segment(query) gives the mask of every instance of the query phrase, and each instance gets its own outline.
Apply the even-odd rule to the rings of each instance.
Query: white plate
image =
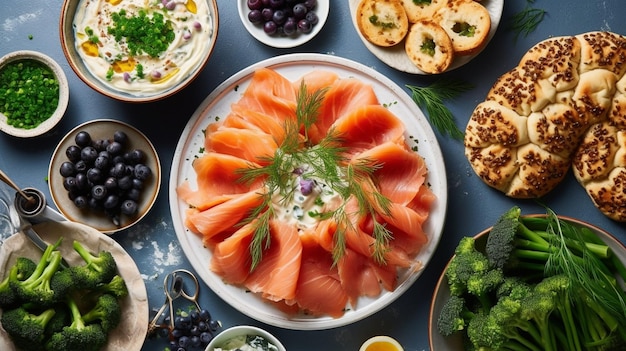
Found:
[[[47,243],[55,243],[59,238],[64,237],[59,250],[69,265],[76,265],[83,264],[82,258],[73,250],[72,244],[73,240],[77,240],[91,252],[96,253],[102,249],[111,252],[117,263],[119,274],[127,284],[129,295],[121,301],[123,310],[121,322],[110,334],[106,346],[101,350],[106,351],[130,351],[141,350],[147,332],[149,313],[149,309],[145,284],[134,261],[127,253],[115,240],[88,226],[82,224],[66,221],[62,222],[46,222],[32,226]],[[18,232],[4,241],[0,247],[0,275],[3,279],[8,267],[12,266],[17,258],[21,256],[30,258],[37,262],[43,253],[23,234]],[[0,327],[0,350],[7,351],[15,351],[14,345],[4,330]]]
[[[361,0],[349,0],[349,6],[353,24],[359,36],[367,48],[379,59],[391,67],[404,72],[425,75],[430,73],[423,72],[412,63],[406,54],[403,41],[392,47],[387,48],[377,46],[369,42],[359,31],[356,21],[356,10]],[[468,63],[479,54],[484,49],[495,34],[500,22],[504,5],[504,0],[484,0],[480,2],[488,10],[491,20],[491,27],[488,35],[487,42],[480,51],[474,54],[465,56],[457,56],[447,71],[451,71]]]
[[[244,26],[253,37],[266,45],[277,48],[292,48],[303,44],[309,41],[319,33],[324,25],[328,17],[330,5],[330,0],[318,0],[317,5],[314,10],[318,16],[319,22],[313,26],[312,32],[304,34],[300,33],[294,36],[281,36],[277,35],[271,36],[265,33],[262,26],[251,23],[248,19],[249,8],[247,6],[247,0],[237,0],[237,4],[240,18]]]
[[[111,119],[97,119],[79,125],[66,134],[56,147],[50,162],[48,173],[49,190],[54,203],[64,217],[72,221],[86,224],[107,234],[111,234],[130,227],[139,221],[149,212],[157,198],[159,192],[161,179],[161,168],[159,158],[155,148],[147,137],[134,127],[126,123]],[[98,212],[87,209],[80,209],[74,205],[73,201],[69,199],[67,190],[63,186],[64,179],[59,172],[61,164],[67,160],[66,149],[75,143],[75,136],[81,131],[86,131],[91,135],[92,140],[105,139],[112,139],[114,133],[119,130],[123,131],[129,136],[129,142],[125,150],[141,149],[145,152],[147,158],[145,164],[152,170],[152,175],[144,185],[138,205],[137,215],[131,216],[120,215],[120,226],[116,226],[103,212]]]
[[[308,315],[289,316],[242,288],[223,283],[220,277],[208,269],[212,253],[204,246],[199,236],[189,231],[184,225],[184,218],[188,205],[177,198],[176,188],[187,179],[194,188],[196,176],[191,164],[203,146],[205,128],[218,117],[229,114],[231,104],[239,100],[247,87],[255,70],[262,67],[269,67],[293,81],[312,71],[321,69],[335,72],[341,77],[354,77],[373,86],[380,102],[387,105],[389,109],[405,123],[407,130],[407,141],[416,143],[429,169],[428,182],[437,198],[425,227],[430,239],[417,258],[426,265],[438,244],[443,227],[447,203],[447,187],[444,162],[439,145],[428,121],[407,94],[398,86],[386,77],[370,68],[350,60],[324,54],[291,54],[271,58],[248,67],[231,77],[215,89],[197,109],[184,130],[175,151],[169,185],[170,206],[176,233],[187,258],[200,276],[213,291],[233,307],[252,318],[268,324],[289,329],[306,330],[318,330],[342,326],[362,319],[385,307],[405,292],[421,274],[422,270],[415,272],[403,271],[399,273],[397,289],[392,292],[384,292],[376,299],[361,298],[358,302],[358,308],[349,310],[341,318],[315,317]]]

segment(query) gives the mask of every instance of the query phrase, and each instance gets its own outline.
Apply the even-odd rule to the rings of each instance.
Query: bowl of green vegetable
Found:
[[[183,1],[169,0],[157,1],[131,0],[64,0],[60,17],[60,42],[65,56],[71,68],[82,81],[97,92],[120,101],[136,103],[148,103],[166,98],[182,90],[198,77],[207,63],[215,45],[218,31],[218,14],[216,0],[189,0]]]
[[[626,248],[615,237],[594,225],[572,218],[557,215],[548,209],[546,214],[521,216],[519,207],[513,207],[499,218],[493,226],[474,236],[462,237],[436,286],[431,304],[429,323],[429,341],[431,350],[497,349],[512,350],[579,350],[624,349],[626,345],[626,333],[621,326],[626,325],[626,268]]]
[[[269,332],[258,327],[246,325],[240,325],[227,328],[212,339],[204,351],[224,351],[245,350],[258,351],[256,350],[279,351],[286,351],[286,349],[276,337]]]
[[[23,138],[35,137],[50,131],[62,118],[67,108],[69,100],[69,86],[65,73],[57,62],[45,54],[36,51],[20,50],[8,54],[0,58],[0,130],[10,135]]]

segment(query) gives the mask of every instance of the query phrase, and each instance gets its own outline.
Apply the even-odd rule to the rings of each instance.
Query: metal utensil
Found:
[[[35,200],[30,196],[23,192],[21,188],[7,175],[4,171],[0,170],[0,180],[2,181],[11,187],[15,190],[24,198],[29,202],[31,202]]]
[[[15,208],[21,220],[21,224],[19,230],[36,246],[42,251],[45,251],[49,244],[45,242],[33,228],[31,223],[39,223],[48,220],[44,215],[48,209],[45,198],[42,192],[33,188],[25,188],[22,192],[21,188],[16,194],[14,201]],[[69,267],[68,263],[63,258],[61,261],[61,266],[65,268]],[[49,213],[45,216],[51,216]],[[31,200],[27,200],[28,196]]]
[[[177,269],[165,276],[163,286],[166,297],[165,301],[149,324],[147,334],[149,336],[157,330],[162,323],[159,322],[166,309],[169,309],[169,329],[173,331],[175,317],[174,300],[181,297],[193,303],[199,312],[201,308],[198,302],[199,290],[199,283],[197,277],[190,271],[183,269]],[[185,280],[189,280],[193,283],[194,289],[190,295],[185,289]]]

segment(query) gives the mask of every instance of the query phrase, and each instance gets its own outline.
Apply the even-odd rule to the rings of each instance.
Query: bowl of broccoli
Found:
[[[436,286],[431,304],[429,323],[429,341],[431,350],[562,350],[617,350],[626,348],[626,330],[621,326],[626,325],[626,248],[612,235],[597,227],[576,219],[557,215],[548,208],[546,214],[522,215],[519,207],[513,207],[501,215],[493,226],[474,236],[463,237],[456,246],[454,254],[446,266]]]
[[[148,309],[146,288],[135,263],[119,244],[108,236],[86,225],[66,221],[62,222],[47,222],[35,225],[35,229],[48,245],[43,252],[19,232],[5,240],[0,247],[0,350],[6,351],[23,350],[87,350],[141,350],[147,329]]]

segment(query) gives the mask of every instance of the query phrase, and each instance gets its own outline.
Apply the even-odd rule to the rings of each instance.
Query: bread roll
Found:
[[[458,0],[449,2],[440,8],[435,15],[435,21],[441,25],[451,39],[456,55],[470,55],[475,53],[481,49],[487,40],[491,26],[491,22],[490,15],[486,8],[477,2],[465,0]]]
[[[423,20],[416,23],[412,24],[405,42],[405,50],[410,60],[421,70],[427,73],[437,74],[446,71],[451,64],[454,58],[454,51],[451,40],[443,29],[437,24],[431,21]]]
[[[404,8],[410,23],[415,23],[421,20],[432,20],[436,12],[442,7],[450,1],[448,0],[432,0],[429,2],[418,2],[414,0],[400,0]]]
[[[362,0],[357,7],[356,16],[356,20],[359,30],[366,39],[373,44],[384,47],[388,47],[393,46],[401,42],[405,37],[408,31],[409,25],[407,16],[403,6],[399,0]]]
[[[468,122],[464,141],[466,157],[477,175],[487,184],[511,197],[522,198],[542,197],[556,187],[571,167],[578,182],[583,186],[594,205],[609,218],[626,223],[626,37],[608,32],[590,32],[577,35],[546,39],[529,49],[517,66],[501,76],[490,89],[484,101],[478,104]]]

